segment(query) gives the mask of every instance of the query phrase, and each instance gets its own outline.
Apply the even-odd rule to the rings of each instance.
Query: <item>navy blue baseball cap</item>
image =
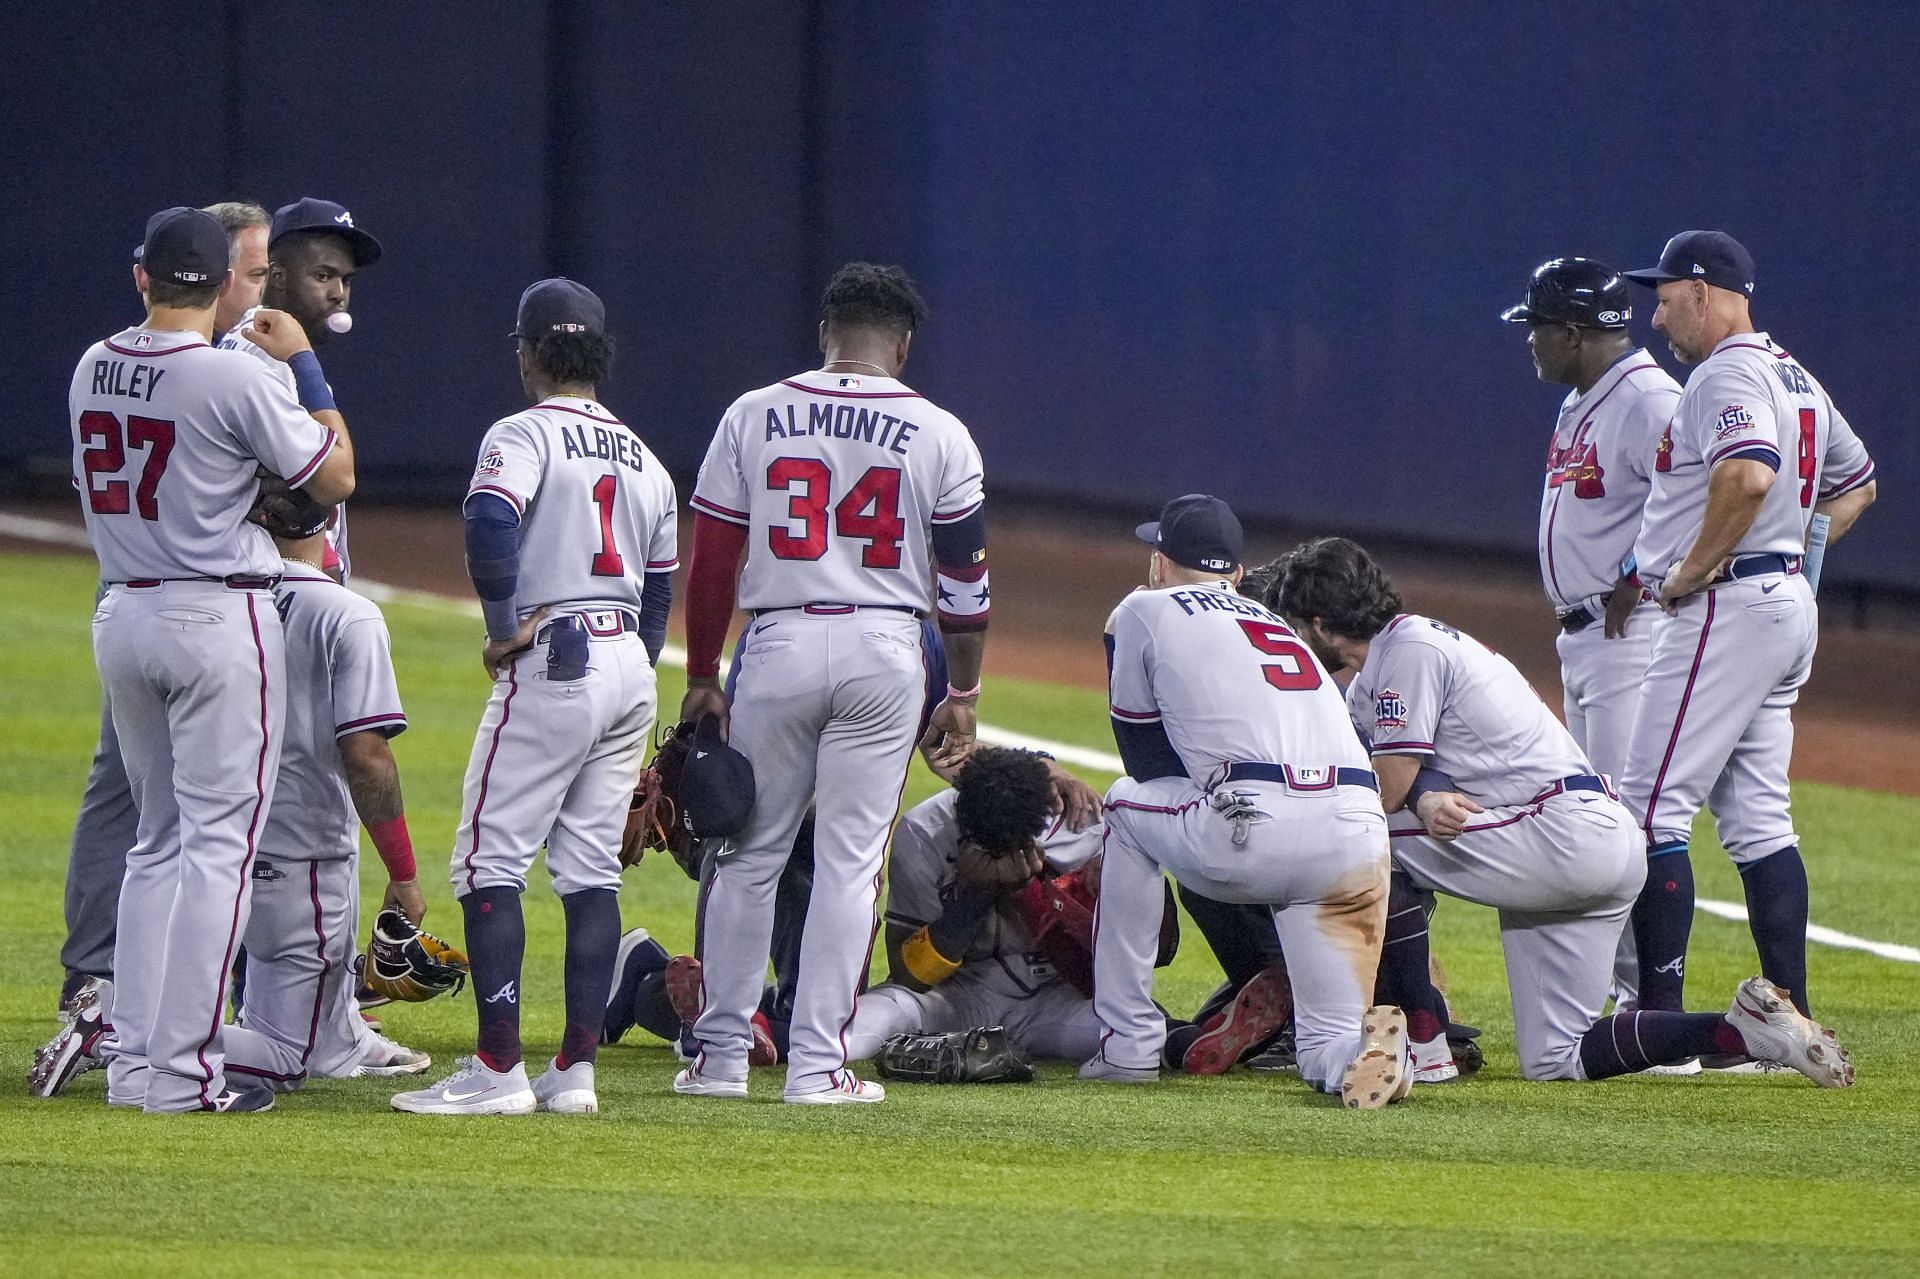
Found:
[[[720,737],[718,717],[706,714],[697,722],[689,753],[682,771],[678,795],[678,820],[693,837],[702,839],[732,836],[744,828],[753,808],[757,791],[751,762]]]
[[[585,286],[563,277],[537,281],[524,291],[519,303],[515,329],[509,336],[530,340],[559,333],[605,334],[605,308],[600,299]]]
[[[299,232],[322,232],[341,236],[351,244],[357,268],[370,266],[382,256],[382,247],[375,237],[354,225],[352,214],[340,204],[316,198],[304,197],[277,210],[273,217],[269,237],[269,247],[289,234]]]
[[[150,277],[186,286],[220,285],[229,270],[229,247],[227,233],[217,218],[199,209],[179,206],[158,212],[148,219],[145,238],[134,256]]]
[[[1710,285],[1750,296],[1754,290],[1755,269],[1752,257],[1740,243],[1725,232],[1706,230],[1680,232],[1667,242],[1656,267],[1622,273],[1626,279],[1648,287],[1675,280],[1698,279]]]
[[[1170,500],[1162,510],[1159,519],[1138,525],[1135,536],[1150,544],[1170,560],[1185,567],[1227,573],[1242,561],[1243,531],[1238,519],[1226,503],[1209,495],[1189,494]]]

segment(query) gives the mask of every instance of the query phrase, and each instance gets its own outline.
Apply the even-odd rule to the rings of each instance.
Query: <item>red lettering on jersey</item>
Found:
[[[81,443],[87,446],[81,455],[89,510],[98,515],[120,515],[136,509],[142,519],[158,521],[158,487],[166,471],[175,439],[175,424],[171,421],[130,415],[124,437],[119,419],[107,411],[93,410],[82,413],[77,427]],[[95,476],[116,476],[127,466],[126,444],[146,449],[146,458],[136,487],[123,478],[96,485]]]
[[[1297,640],[1289,629],[1281,625],[1246,619],[1238,623],[1252,645],[1262,653],[1282,659],[1278,662],[1263,665],[1262,670],[1268,684],[1281,691],[1307,691],[1321,686],[1321,676],[1308,650]]]
[[[1661,473],[1671,472],[1673,447],[1672,434],[1672,426],[1671,421],[1664,431],[1656,447],[1655,471]]]

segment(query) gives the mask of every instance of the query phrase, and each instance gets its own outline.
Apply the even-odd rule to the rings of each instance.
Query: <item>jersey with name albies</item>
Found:
[[[199,333],[134,327],[90,347],[75,369],[69,396],[73,475],[103,582],[278,574],[282,560],[268,533],[245,520],[258,491],[257,467],[264,466],[297,488],[311,478],[334,446],[335,433],[303,410],[291,392],[255,359],[211,347]]]
[[[1349,723],[1340,690],[1313,653],[1278,616],[1221,582],[1137,590],[1121,601],[1108,620],[1111,714],[1126,724],[1160,724],[1195,784],[1211,785],[1223,764],[1270,763],[1306,770],[1343,766],[1365,768],[1369,759]]]
[[[542,605],[616,606],[639,610],[646,573],[666,573],[677,567],[677,498],[668,472],[637,435],[597,402],[558,395],[494,424],[484,436],[468,495],[490,493],[507,500],[521,516],[520,564],[515,606],[523,615]]]
[[[1874,465],[1864,446],[1818,381],[1764,332],[1727,337],[1690,375],[1669,431],[1657,444],[1653,481],[1635,551],[1642,577],[1657,583],[1684,557],[1702,530],[1711,468],[1734,457],[1759,461],[1779,472],[1757,515],[1732,554],[1801,554],[1815,503],[1855,489],[1872,479]]]
[[[260,841],[261,851],[273,860],[315,861],[345,859],[357,851],[359,823],[343,771],[339,740],[353,733],[373,730],[392,738],[407,727],[396,683],[387,628],[379,607],[304,563],[288,560],[275,596],[284,627],[288,686],[285,735],[276,789]]]
[[[704,514],[748,528],[747,555],[738,593],[741,607],[752,610],[820,603],[899,607],[925,615],[934,612],[932,525],[959,522],[979,510],[984,500],[981,455],[962,422],[895,379],[811,371],[741,396],[725,413],[701,468],[691,505]]]
[[[956,882],[960,834],[957,816],[957,791],[947,790],[905,812],[893,836],[888,863],[886,921],[909,928],[920,928],[941,918]],[[1002,900],[960,957],[962,964],[1030,953],[1035,947],[1024,906]],[[1055,813],[1038,840],[1051,875],[1076,869],[1100,853],[1104,828],[1097,821],[1081,833],[1070,830],[1061,814]]]
[[[1509,660],[1452,627],[1421,615],[1401,614],[1372,639],[1366,661],[1349,686],[1346,699],[1355,725],[1368,740],[1373,755],[1431,755],[1432,766],[1452,779],[1456,790],[1486,805],[1524,804],[1561,779],[1593,771],[1579,745]]]
[[[1618,359],[1586,393],[1569,392],[1562,404],[1549,450],[1540,514],[1538,547],[1543,585],[1557,611],[1589,604],[1614,587],[1620,566],[1633,549],[1655,462],[1655,448],[1671,419],[1682,389],[1642,348]]]

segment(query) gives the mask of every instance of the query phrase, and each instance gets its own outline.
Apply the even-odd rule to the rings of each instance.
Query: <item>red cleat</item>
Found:
[[[1249,1048],[1266,1040],[1287,1024],[1293,1005],[1290,983],[1284,969],[1272,966],[1256,974],[1243,987],[1224,1013],[1211,1021],[1189,1047],[1182,1061],[1182,1071],[1192,1075],[1217,1075],[1227,1072]]]

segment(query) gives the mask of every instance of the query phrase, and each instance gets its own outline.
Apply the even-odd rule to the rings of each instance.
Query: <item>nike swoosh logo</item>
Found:
[[[443,1100],[447,1102],[461,1102],[485,1095],[490,1090],[484,1088],[470,1092],[457,1094],[449,1092],[443,1095]]]
[[[1762,594],[1769,594],[1781,584],[1777,582],[1772,584],[1762,587]]]

